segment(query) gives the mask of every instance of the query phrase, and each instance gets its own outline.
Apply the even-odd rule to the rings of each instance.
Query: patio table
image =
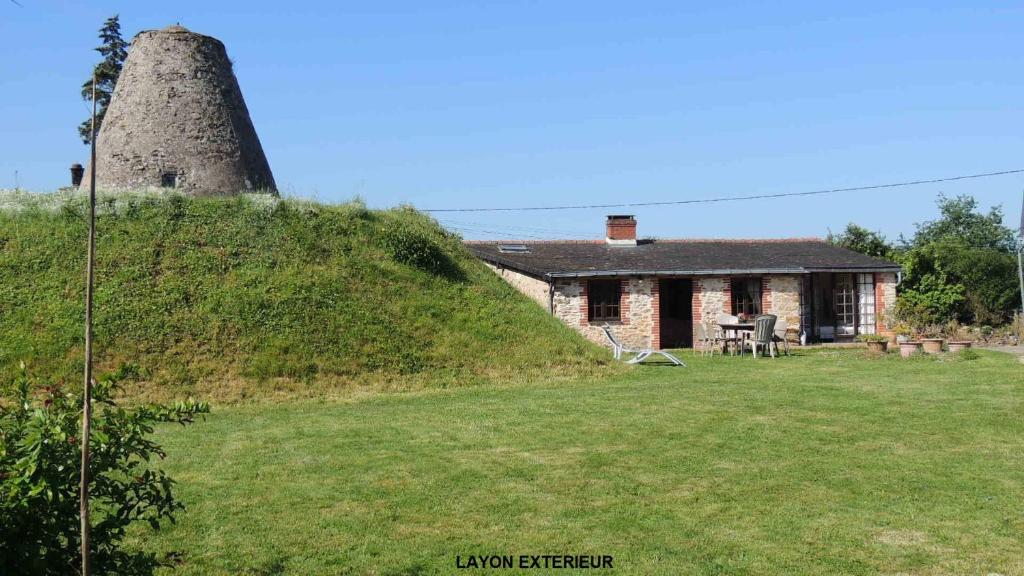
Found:
[[[726,347],[728,350],[729,342],[733,343],[733,350],[729,353],[734,355],[736,346],[738,347],[742,356],[742,344],[746,337],[746,333],[754,330],[754,323],[749,323],[740,322],[736,323],[720,323],[718,324],[722,330],[725,337]]]

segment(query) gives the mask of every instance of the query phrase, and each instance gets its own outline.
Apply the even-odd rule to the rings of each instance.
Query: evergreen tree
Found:
[[[106,20],[99,32],[99,37],[103,43],[95,49],[104,59],[95,66],[97,109],[96,128],[98,132],[111,98],[120,73],[127,55],[128,43],[122,39],[118,15],[114,15]],[[87,119],[79,125],[78,131],[83,143],[89,144],[91,139],[91,119]],[[84,100],[90,101],[92,97],[92,90],[93,80],[91,76],[82,86],[81,95]]]

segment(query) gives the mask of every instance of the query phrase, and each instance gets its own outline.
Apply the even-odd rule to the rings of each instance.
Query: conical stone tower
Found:
[[[215,38],[191,32],[180,26],[171,26],[162,30],[140,32],[133,41],[97,138],[97,187],[103,189],[134,189],[154,187],[173,189],[192,195],[223,195],[263,191],[276,194],[276,184],[245,104],[223,44]]]

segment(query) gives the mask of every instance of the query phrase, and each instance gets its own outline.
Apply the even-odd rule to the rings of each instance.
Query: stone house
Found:
[[[469,241],[468,248],[513,286],[592,341],[607,344],[601,325],[611,324],[618,337],[633,347],[676,348],[693,346],[698,323],[717,321],[719,314],[773,314],[785,319],[794,335],[804,333],[808,342],[836,342],[885,330],[885,311],[893,308],[901,270],[897,264],[836,247],[820,239],[730,240],[637,240],[635,217],[614,215],[607,218],[605,241],[535,241],[527,242]]]

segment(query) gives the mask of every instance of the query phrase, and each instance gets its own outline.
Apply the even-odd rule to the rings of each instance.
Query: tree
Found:
[[[956,241],[965,246],[984,249],[991,249],[1012,254],[1015,245],[1014,231],[1003,225],[1003,215],[1001,206],[993,206],[986,215],[977,211],[977,201],[969,195],[961,195],[951,199],[940,193],[937,203],[940,213],[940,219],[917,224],[912,244],[918,246],[940,241]]]
[[[873,232],[850,222],[842,233],[835,235],[830,232],[827,239],[831,244],[874,257],[885,258],[890,256],[892,248],[886,240],[884,236],[877,232]]]
[[[119,20],[119,15],[114,15],[106,20],[99,32],[99,37],[103,43],[95,49],[104,59],[95,66],[97,109],[96,126],[97,132],[101,125],[125,60],[127,56],[128,43],[124,41],[121,35]],[[82,122],[78,127],[78,131],[83,143],[90,144],[92,132],[91,118]],[[84,100],[89,101],[92,97],[93,79],[91,76],[82,86],[81,95]]]
[[[923,316],[927,323],[942,323],[954,320],[967,323],[1000,324],[1008,320],[1019,298],[1019,287],[1015,276],[1014,231],[1002,225],[1003,214],[1000,207],[992,207],[987,214],[977,211],[977,200],[965,195],[950,198],[940,195],[937,203],[941,214],[938,219],[918,224],[914,237],[909,241],[903,240],[903,250],[893,254],[904,267],[904,280],[900,297],[901,307],[906,314]]]
[[[55,385],[43,387],[35,384],[23,370],[13,383],[0,387],[0,564],[4,574],[41,576],[75,574],[80,563],[79,479],[81,396]],[[116,374],[101,378],[94,386],[95,410],[90,445],[92,454],[90,492],[94,511],[90,547],[94,574],[150,574],[159,561],[154,555],[127,551],[121,546],[130,525],[141,523],[157,528],[184,507],[172,495],[173,480],[153,465],[167,454],[150,437],[157,422],[191,423],[197,415],[209,412],[208,405],[190,400],[169,405],[144,405],[127,409],[114,402],[118,378],[134,377],[138,369],[126,365]]]

